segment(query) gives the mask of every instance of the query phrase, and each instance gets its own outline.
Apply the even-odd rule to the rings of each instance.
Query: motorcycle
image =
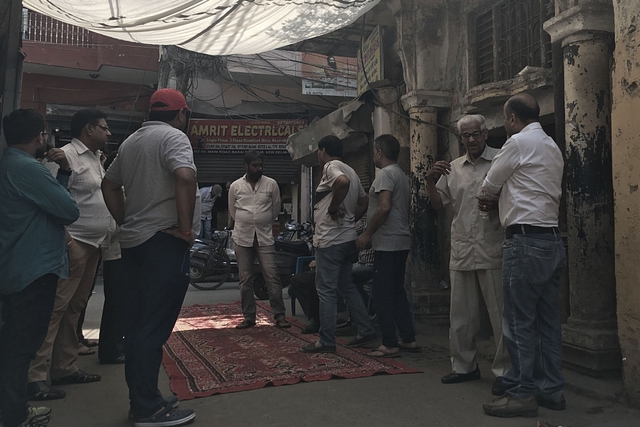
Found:
[[[235,274],[236,276],[238,271],[235,253],[232,247],[231,230],[214,231],[212,240],[200,239],[196,240],[190,251],[190,283],[199,290],[213,290],[217,289]]]

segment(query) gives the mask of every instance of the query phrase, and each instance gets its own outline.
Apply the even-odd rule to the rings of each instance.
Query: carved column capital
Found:
[[[604,32],[613,33],[614,29],[614,13],[612,3],[584,3],[571,8],[550,19],[543,24],[543,28],[550,36],[552,42],[561,41],[563,46],[583,40],[588,40],[592,39],[595,33],[600,33]]]
[[[451,104],[451,93],[447,91],[414,90],[401,97],[401,102],[405,111],[409,111],[410,109],[423,108],[450,108]]]

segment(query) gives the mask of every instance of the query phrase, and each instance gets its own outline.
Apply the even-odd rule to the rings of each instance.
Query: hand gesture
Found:
[[[437,181],[438,178],[442,175],[448,175],[451,170],[451,166],[449,162],[441,160],[435,163],[429,171],[427,175],[427,180],[433,183]]]
[[[51,148],[47,151],[46,156],[47,160],[57,163],[61,169],[66,170],[70,169],[69,163],[65,153],[62,149],[58,148]]]

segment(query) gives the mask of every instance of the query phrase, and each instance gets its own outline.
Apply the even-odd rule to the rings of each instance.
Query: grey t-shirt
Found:
[[[183,132],[163,122],[151,121],[143,123],[141,128],[124,141],[118,150],[118,154],[104,176],[111,181],[124,186],[125,196],[125,218],[120,230],[120,243],[122,248],[130,248],[142,244],[160,230],[176,227],[178,222],[175,194],[175,183],[174,170],[181,168],[189,168],[196,171],[190,141]],[[199,229],[199,214],[194,214],[194,228]],[[200,212],[200,202],[199,191],[197,195],[195,212]]]
[[[372,248],[377,251],[392,251],[409,250],[411,241],[409,223],[410,187],[408,179],[400,167],[395,163],[380,170],[377,175],[369,191],[369,202],[367,214],[367,222],[371,223],[372,218],[379,205],[378,196],[381,191],[386,190],[392,192],[391,209],[386,220],[372,237]]]

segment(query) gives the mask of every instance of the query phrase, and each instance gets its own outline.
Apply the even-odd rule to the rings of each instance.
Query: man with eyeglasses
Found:
[[[437,161],[427,175],[427,183],[431,206],[436,210],[450,204],[452,209],[450,271],[451,288],[450,315],[450,351],[452,372],[441,379],[443,384],[450,384],[481,379],[477,361],[476,337],[481,322],[480,309],[482,297],[488,310],[496,345],[496,352],[492,366],[492,371],[496,378],[492,391],[496,396],[503,393],[501,379],[509,367],[509,359],[503,344],[502,323],[502,246],[504,235],[494,203],[487,217],[481,215],[476,196],[498,150],[486,145],[488,134],[484,117],[480,115],[469,115],[460,119],[457,124],[459,134],[467,152],[450,163],[443,160]]]
[[[236,328],[242,330],[256,325],[256,306],[252,284],[249,280],[252,276],[254,260],[258,259],[260,268],[268,288],[270,304],[274,312],[275,326],[279,328],[290,328],[290,324],[285,318],[285,309],[282,293],[282,284],[278,275],[275,257],[275,247],[272,230],[272,225],[280,211],[281,203],[279,187],[274,179],[263,175],[264,159],[262,153],[252,150],[245,153],[244,162],[245,175],[232,183],[229,189],[229,213],[235,224],[232,238],[236,245],[235,251],[238,263],[242,310],[244,319]]]
[[[4,323],[0,329],[0,409],[5,427],[28,426],[42,426],[47,424],[51,410],[46,407],[27,407],[27,378],[30,362],[42,344],[46,334],[54,304],[58,279],[69,277],[69,267],[64,227],[75,221],[79,215],[77,204],[67,189],[70,174],[69,163],[62,149],[51,148],[47,153],[48,158],[61,166],[57,179],[35,158],[44,157],[45,139],[44,135],[45,119],[35,110],[18,109],[3,118],[3,131],[8,145],[0,162],[0,264],[0,299],[3,305],[2,316]]]
[[[101,252],[100,245],[107,235],[111,218],[104,201],[100,187],[104,172],[101,162],[101,149],[105,147],[110,133],[106,121],[106,116],[103,112],[93,109],[87,109],[76,112],[71,120],[70,126],[73,140],[62,148],[70,165],[69,190],[80,210],[80,218],[66,228],[69,235],[69,251],[70,277],[59,281],[56,294],[56,299],[46,338],[31,365],[28,388],[30,400],[42,400],[59,399],[65,397],[65,392],[48,386],[46,381],[49,373],[52,385],[77,384],[100,381],[99,375],[85,373],[77,367],[78,347],[77,325],[80,315],[86,306],[91,293]]]

